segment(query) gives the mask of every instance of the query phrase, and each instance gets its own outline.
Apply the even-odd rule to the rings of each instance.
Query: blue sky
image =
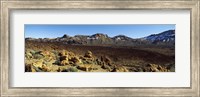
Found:
[[[101,33],[106,34],[111,37],[118,35],[125,35],[132,38],[139,38],[144,37],[149,35],[154,34],[160,33],[167,30],[175,29],[175,24],[142,24],[138,25],[134,24],[101,24],[103,25],[96,24],[92,25],[86,24],[81,24],[67,25],[63,25],[55,24],[57,25],[51,24],[52,25],[42,24],[25,24],[24,33],[25,31],[25,37],[40,38],[54,38],[61,37],[65,34],[70,35],[68,36],[81,35],[92,35],[97,33]]]

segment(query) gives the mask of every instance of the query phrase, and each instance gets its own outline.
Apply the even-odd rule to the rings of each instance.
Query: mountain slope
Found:
[[[158,42],[162,42],[169,43],[170,42],[175,43],[175,30],[167,30],[169,31],[165,31],[161,33],[157,34],[153,34],[149,36],[143,38],[146,40],[153,42],[153,43]]]
[[[75,44],[90,45],[106,45],[123,46],[131,46],[140,45],[158,44],[170,44],[174,45],[175,43],[175,30],[167,30],[169,31],[165,31],[158,34],[154,34],[141,38],[134,39],[126,36],[124,35],[118,35],[113,37],[109,37],[108,35],[100,33],[95,34],[90,36],[88,35],[76,35],[73,37],[71,37],[67,35],[66,34],[61,37],[53,38],[52,39],[46,38],[41,38],[37,39],[33,38],[27,38],[24,40],[29,41],[47,42],[60,42],[66,44],[72,44],[77,45]]]

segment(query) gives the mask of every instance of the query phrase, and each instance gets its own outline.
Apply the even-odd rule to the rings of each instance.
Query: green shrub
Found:
[[[44,56],[40,54],[34,54],[34,58],[36,59],[40,59],[44,58]]]
[[[36,52],[34,50],[30,50],[30,52],[33,56]]]
[[[68,70],[68,72],[78,72],[78,69],[75,67],[70,67]]]
[[[60,65],[61,63],[61,61],[57,60],[52,64]]]
[[[41,51],[36,51],[35,54],[41,54],[43,52]]]
[[[53,50],[52,53],[56,56],[58,56],[59,53],[57,51]]]

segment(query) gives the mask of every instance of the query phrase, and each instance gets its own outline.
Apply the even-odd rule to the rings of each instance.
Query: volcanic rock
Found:
[[[92,58],[92,52],[91,51],[87,51],[84,56],[84,57],[91,58]]]

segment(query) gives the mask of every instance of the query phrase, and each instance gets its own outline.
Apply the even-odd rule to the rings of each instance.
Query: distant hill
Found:
[[[61,37],[53,38],[37,38],[39,39],[33,38],[27,38],[24,40],[29,41],[47,42],[60,42],[65,44],[80,45],[80,44],[85,45],[105,45],[122,46],[127,46],[144,45],[163,45],[175,45],[175,30],[167,30],[169,31],[165,31],[158,34],[153,34],[145,37],[134,39],[124,35],[118,35],[113,37],[109,37],[108,35],[100,33],[95,34],[90,36],[88,35],[76,35],[73,37],[66,35],[66,34]]]
[[[175,43],[175,30],[167,30],[169,31],[165,31],[161,33],[157,34],[153,34],[149,36],[142,38],[145,40],[151,41],[153,43]]]

